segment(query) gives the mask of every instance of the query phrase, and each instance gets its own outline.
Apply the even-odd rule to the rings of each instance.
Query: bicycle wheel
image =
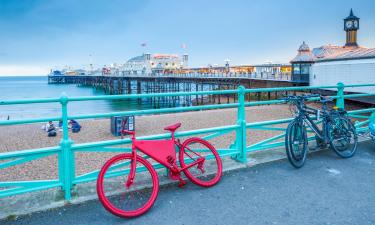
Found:
[[[184,174],[195,184],[204,187],[208,187],[212,186],[216,184],[220,181],[222,173],[222,163],[221,159],[216,150],[210,143],[200,138],[194,137],[186,140],[183,143],[179,153],[180,166],[183,168],[190,165],[200,159],[203,159],[202,163],[199,163],[187,169],[183,170]]]
[[[156,172],[149,162],[139,156],[137,158],[137,165],[136,173],[133,184],[128,188],[126,184],[130,170],[130,168],[132,161],[132,154],[121,154],[113,157],[106,162],[100,171],[97,182],[97,192],[100,202],[102,203],[106,210],[115,215],[121,217],[135,217],[141,215],[151,208],[157,197],[159,188],[158,177]]]
[[[358,141],[358,137],[355,128],[353,124],[349,119],[343,116],[340,115],[333,117],[330,121],[328,125],[328,135],[331,147],[337,155],[343,158],[347,158],[352,157],[355,153],[357,149]]]
[[[306,159],[307,153],[308,142],[307,141],[307,132],[305,127],[302,122],[302,121],[297,120],[293,120],[288,126],[285,137],[285,141],[286,151],[287,157],[292,166],[296,168],[301,168],[304,164]]]

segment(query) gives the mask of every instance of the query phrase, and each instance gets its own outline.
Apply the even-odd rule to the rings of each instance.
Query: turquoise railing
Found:
[[[0,105],[47,103],[61,103],[61,116],[46,118],[7,120],[0,121],[0,126],[35,123],[62,120],[63,124],[62,138],[59,146],[44,148],[32,149],[0,153],[0,170],[57,154],[58,160],[58,175],[57,179],[47,180],[5,181],[0,181],[0,197],[6,197],[29,192],[54,188],[60,188],[64,191],[66,200],[71,200],[71,191],[74,185],[96,180],[98,172],[97,170],[77,176],[75,169],[75,153],[82,152],[130,152],[129,148],[118,147],[118,145],[128,144],[132,141],[128,139],[109,140],[105,141],[76,144],[70,139],[67,125],[70,119],[82,119],[107,118],[112,116],[137,115],[156,114],[229,108],[237,108],[237,120],[235,124],[225,126],[178,132],[174,136],[183,137],[194,135],[206,135],[202,138],[207,140],[235,132],[235,141],[226,148],[219,148],[218,151],[221,157],[230,157],[243,163],[247,162],[247,152],[256,151],[284,146],[284,136],[286,124],[290,122],[292,118],[274,120],[249,123],[246,120],[246,107],[261,105],[267,105],[284,103],[280,100],[274,100],[250,102],[246,102],[246,95],[252,93],[266,92],[305,91],[320,89],[336,90],[336,95],[331,97],[336,99],[337,107],[345,108],[345,99],[358,97],[375,96],[375,93],[361,94],[344,94],[352,88],[358,88],[371,86],[375,87],[375,84],[357,85],[346,85],[340,84],[333,86],[299,87],[265,88],[255,89],[246,89],[242,86],[235,90],[226,90],[191,92],[162,93],[130,95],[115,95],[80,97],[69,97],[63,93],[59,98],[10,100],[0,101]],[[132,99],[158,97],[194,95],[227,95],[236,93],[238,101],[234,103],[155,109],[80,115],[71,115],[68,111],[69,102],[126,99]],[[247,130],[269,130],[282,132],[276,136],[248,145]],[[365,130],[369,121],[369,114],[375,112],[375,108],[350,111],[349,115],[360,120],[356,124],[357,130]],[[139,139],[158,139],[169,138],[170,134],[164,134],[139,137]],[[154,164],[154,168],[162,168],[161,164]]]

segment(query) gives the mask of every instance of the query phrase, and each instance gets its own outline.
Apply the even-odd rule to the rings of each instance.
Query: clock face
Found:
[[[358,21],[356,20],[353,22],[354,28],[358,28]]]
[[[351,21],[347,21],[346,24],[346,28],[352,28],[353,22]]]

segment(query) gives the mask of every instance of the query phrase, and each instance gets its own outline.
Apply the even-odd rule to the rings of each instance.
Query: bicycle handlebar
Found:
[[[282,98],[278,99],[281,100],[283,100],[287,102],[294,101],[305,101],[311,98],[319,98],[319,101],[322,103],[332,102],[335,99],[329,96],[323,96],[319,94],[311,94],[309,95],[286,95]]]
[[[303,101],[307,100],[311,98],[322,97],[320,94],[311,94],[309,95],[286,95],[282,98],[278,99],[280,100],[283,100],[288,102],[291,101]]]
[[[122,120],[121,129],[121,138],[123,138],[123,135],[126,134],[133,135],[131,136],[135,137],[135,131],[133,131],[125,130],[125,126],[127,122],[127,118]]]

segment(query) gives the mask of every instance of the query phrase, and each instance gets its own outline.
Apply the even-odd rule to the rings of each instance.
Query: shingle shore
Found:
[[[136,117],[136,130],[138,136],[157,134],[167,132],[162,129],[168,125],[178,122],[182,123],[181,128],[177,131],[191,130],[222,126],[235,124],[237,119],[237,109],[223,109],[219,110],[213,110],[160,115],[140,116]],[[41,129],[42,124],[28,124],[24,125],[6,126],[0,127],[0,153],[4,152],[45,147],[55,146],[59,144],[62,132],[58,132],[57,137],[47,137],[47,133]],[[20,165],[1,170],[0,177],[0,181],[23,180],[50,179],[57,179],[57,157],[54,155]],[[99,120],[88,120],[80,121],[83,128],[80,133],[69,133],[70,136],[74,143],[82,143],[115,139],[119,139],[110,133],[110,123],[109,119],[101,119]],[[246,112],[247,122],[254,122],[286,118],[291,116],[287,105],[272,105],[268,106],[247,107]],[[75,154],[76,164],[76,174],[79,175],[100,168],[108,158],[117,153],[89,152]],[[248,132],[247,139],[247,144],[254,143],[281,133],[278,131],[253,130]],[[226,148],[233,142],[235,137],[234,132],[211,140],[216,148]]]

